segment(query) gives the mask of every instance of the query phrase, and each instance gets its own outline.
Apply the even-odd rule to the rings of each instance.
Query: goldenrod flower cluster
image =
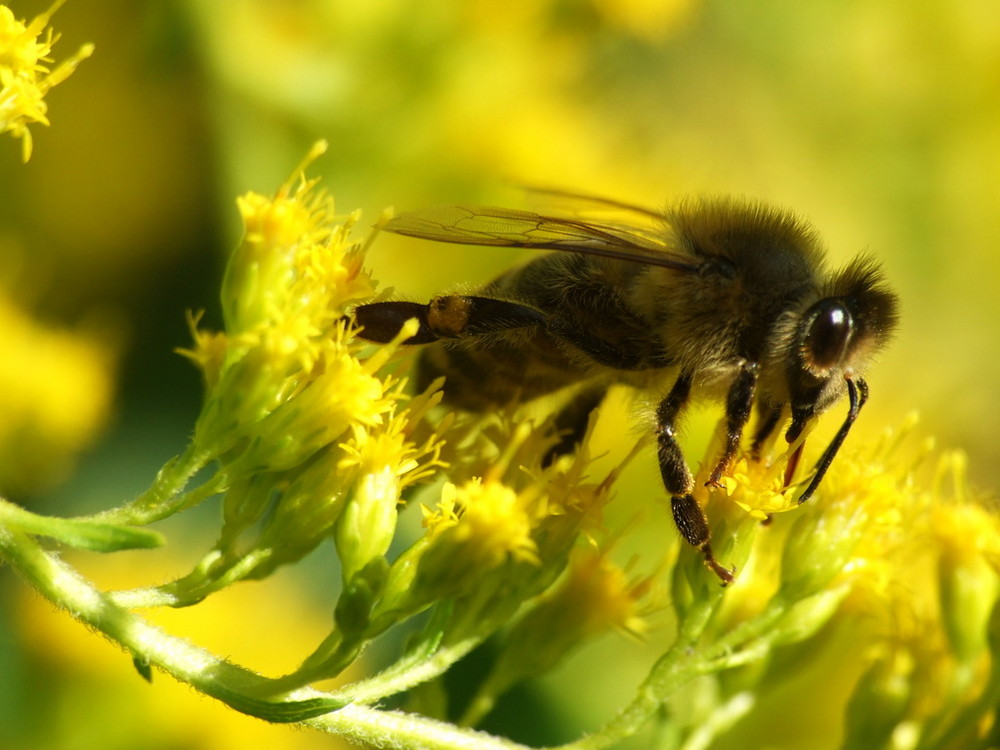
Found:
[[[719,488],[706,488],[706,468],[698,481],[718,558],[736,567],[736,582],[724,590],[696,552],[674,538],[623,566],[615,559],[628,529],[609,529],[605,517],[624,464],[598,475],[587,446],[544,467],[541,460],[555,439],[546,419],[529,419],[516,409],[483,417],[438,413],[440,382],[417,394],[407,386],[406,326],[396,342],[377,347],[358,338],[351,307],[378,297],[363,261],[365,245],[353,239],[357,216],[339,216],[316,182],[296,174],[271,197],[250,193],[238,201],[246,232],[229,262],[220,297],[225,330],[209,332],[192,316],[193,347],[183,352],[204,374],[205,398],[189,447],[160,471],[147,492],[118,508],[84,519],[48,519],[0,504],[0,553],[46,596],[130,650],[143,674],[155,666],[242,711],[273,721],[296,721],[376,747],[511,748],[517,744],[470,730],[512,685],[547,673],[592,637],[615,630],[641,639],[657,626],[674,637],[617,716],[570,747],[603,748],[653,727],[670,747],[701,748],[739,736],[746,746],[775,746],[794,729],[794,712],[776,698],[787,684],[804,686],[796,699],[821,707],[833,728],[825,747],[914,749],[991,747],[998,736],[995,708],[1000,702],[1000,523],[994,510],[967,488],[959,455],[936,459],[907,426],[867,445],[853,435],[814,499],[799,508],[783,485],[784,453],[775,447],[760,462],[741,458]],[[266,678],[153,627],[133,610],[144,606],[189,606],[238,581],[265,577],[328,542],[335,546],[342,578],[328,634],[282,677]],[[39,535],[103,552],[165,541],[145,526],[215,497],[222,498],[218,540],[187,575],[167,583],[128,591],[100,592],[36,542]],[[415,696],[488,638],[498,654],[456,725],[443,721]],[[389,630],[407,633],[406,651],[384,670],[325,691],[316,683],[363,669],[365,648]],[[392,697],[411,712],[381,708]],[[719,446],[712,445],[703,466],[712,468]]]
[[[22,154],[25,162],[31,157],[32,141],[29,125],[39,123],[48,126],[47,107],[44,98],[50,89],[70,76],[80,61],[90,56],[94,45],[84,45],[74,54],[53,68],[49,68],[51,50],[58,38],[47,25],[51,17],[65,0],[58,0],[45,12],[26,24],[16,19],[8,7],[0,4],[0,133],[7,132],[22,140]]]
[[[77,330],[59,328],[34,319],[0,286],[0,415],[0,487],[9,492],[24,493],[44,487],[65,475],[77,454],[92,442],[110,414],[113,394],[113,374],[118,356],[118,342],[106,332],[89,332],[84,326]]]
[[[436,466],[441,439],[419,422],[436,398],[431,394],[408,398],[403,381],[381,372],[394,348],[373,349],[356,338],[347,308],[375,294],[371,278],[362,268],[363,248],[348,239],[357,217],[336,218],[331,199],[310,181],[286,183],[273,198],[251,193],[237,201],[246,231],[228,266],[222,289],[223,333],[200,330],[198,315],[190,317],[195,347],[180,351],[202,370],[207,394],[188,450],[165,468],[149,490],[129,505],[101,516],[102,520],[144,524],[192,506],[213,495],[223,495],[223,524],[217,545],[187,577],[145,595],[176,606],[191,603],[239,579],[265,576],[284,563],[294,562],[325,539],[336,539],[347,583],[378,566],[393,540],[401,492]],[[209,465],[216,469],[193,484],[190,479]]]

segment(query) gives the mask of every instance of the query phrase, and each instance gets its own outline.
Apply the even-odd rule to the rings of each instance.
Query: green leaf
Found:
[[[213,694],[239,712],[274,723],[289,723],[302,721],[327,714],[344,707],[351,701],[325,697],[319,697],[296,701],[271,701],[254,699],[233,691],[217,690]]]
[[[30,535],[50,538],[74,548],[103,552],[110,552],[128,549],[147,549],[162,546],[166,541],[159,532],[137,527],[74,519],[65,519],[34,514],[0,498],[0,524],[16,528]]]
[[[132,660],[134,666],[141,677],[149,683],[152,683],[152,667],[147,657],[141,656],[137,654],[133,654]]]

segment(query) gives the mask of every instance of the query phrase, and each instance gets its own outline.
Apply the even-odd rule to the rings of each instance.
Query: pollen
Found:
[[[791,491],[785,488],[779,472],[764,463],[743,457],[735,463],[730,474],[721,480],[724,492],[729,499],[757,520],[765,520],[774,514],[784,512],[796,507]]]

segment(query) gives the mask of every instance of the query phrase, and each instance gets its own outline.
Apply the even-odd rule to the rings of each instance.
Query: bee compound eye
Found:
[[[807,318],[807,328],[803,344],[803,353],[810,367],[825,369],[832,368],[844,359],[853,328],[853,320],[849,311],[839,299],[822,300],[814,306]]]

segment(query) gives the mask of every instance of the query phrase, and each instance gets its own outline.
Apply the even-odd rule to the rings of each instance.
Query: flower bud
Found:
[[[977,547],[977,542],[987,539],[982,530],[991,527],[996,528],[996,522],[984,508],[969,504],[940,506],[934,509],[934,527],[943,545],[937,569],[941,613],[945,632],[957,660],[962,664],[971,664],[988,650],[988,623],[1000,595],[1000,578],[995,568]]]
[[[906,651],[893,651],[876,659],[858,681],[850,698],[845,713],[845,735],[840,747],[849,748],[872,747],[870,748],[894,747],[891,738],[901,723],[906,719],[913,697],[913,662]]]

